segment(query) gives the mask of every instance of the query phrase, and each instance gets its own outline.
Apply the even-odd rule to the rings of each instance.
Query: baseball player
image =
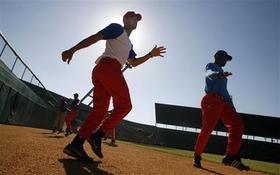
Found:
[[[60,111],[56,118],[54,123],[52,132],[55,133],[58,129],[58,133],[56,134],[60,134],[62,132],[63,126],[65,119],[65,118],[67,114],[67,104],[66,99],[67,98],[63,97],[61,99],[60,105],[55,107],[59,108],[59,112]],[[58,123],[59,125],[57,128]]]
[[[69,113],[68,114],[65,119],[65,120],[67,127],[65,135],[66,137],[73,132],[73,126],[71,125],[71,121],[75,118],[78,112],[78,104],[80,100],[78,98],[79,94],[78,96],[78,93],[75,93],[74,95],[74,99],[71,104]]]
[[[139,65],[154,57],[158,56],[163,57],[163,54],[167,48],[155,46],[149,53],[142,57],[136,59],[136,54],[133,49],[133,46],[129,38],[133,30],[136,29],[138,23],[142,18],[142,16],[132,11],[128,11],[123,17],[124,27],[119,24],[113,23],[97,33],[85,39],[70,49],[63,52],[62,55],[62,60],[68,63],[70,62],[74,53],[79,50],[87,47],[101,40],[106,40],[106,48],[104,53],[96,61],[96,65],[92,72],[92,81],[94,86],[93,101],[94,105],[90,113],[79,130],[73,141],[64,148],[63,152],[75,158],[88,162],[94,161],[86,153],[83,148],[83,145],[86,139],[90,144],[94,153],[100,158],[104,157],[101,151],[101,138],[108,134],[108,131],[116,127],[117,124],[129,113],[132,108],[128,86],[121,71],[122,66],[128,61],[134,67]],[[111,96],[113,100],[114,109],[109,117],[105,120]]]
[[[224,124],[227,128],[229,133],[228,140],[228,144],[226,150],[226,154],[222,161],[226,165],[230,165],[240,170],[249,170],[250,168],[242,163],[240,158],[238,154],[241,144],[243,131],[244,127],[243,120],[239,116],[236,111],[231,98],[227,90],[227,77],[233,74],[229,72],[225,72],[222,68],[226,65],[227,61],[231,61],[232,57],[222,50],[218,50],[214,56],[215,61],[206,65],[206,82],[205,91],[206,93],[201,102],[202,114],[202,127],[197,139],[194,152],[194,166],[200,168],[201,168],[201,155],[210,136],[212,131],[214,130],[219,119],[221,119]]]

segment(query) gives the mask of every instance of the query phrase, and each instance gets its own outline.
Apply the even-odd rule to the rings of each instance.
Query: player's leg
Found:
[[[110,100],[110,96],[101,85],[97,82],[96,81],[93,96],[93,106],[92,110],[88,116],[79,130],[76,136],[71,143],[64,148],[63,152],[75,158],[83,160],[87,162],[92,162],[93,160],[87,154],[84,150],[83,147],[84,142],[88,139],[93,132],[98,129],[103,120],[105,119],[106,115],[109,105]]]
[[[101,140],[104,135],[107,135],[109,130],[113,129],[119,122],[121,120],[128,114],[132,107],[129,92],[128,87],[121,71],[121,66],[119,62],[117,60],[113,59],[108,59],[110,60],[100,60],[102,61],[98,64],[101,64],[103,69],[105,73],[102,74],[102,84],[107,91],[112,96],[113,100],[114,109],[108,118],[104,121],[99,130],[92,134],[89,140],[92,146],[93,144],[92,148],[94,152],[98,157],[102,158],[103,156],[102,152],[101,151]]]
[[[93,107],[90,113],[79,130],[77,134],[85,139],[88,139],[92,133],[96,131],[100,126],[104,120],[105,118],[109,107],[110,99],[111,98],[109,94],[103,86],[99,82],[95,82],[94,85],[93,101]]]
[[[52,132],[55,133],[56,132],[58,128],[58,124],[60,117],[60,116],[62,112],[59,112],[55,119]]]
[[[67,112],[61,112],[60,115],[59,127],[57,135],[58,133],[59,135],[62,131],[63,133],[63,125],[65,121],[65,118],[67,114]]]
[[[226,165],[230,165],[235,167],[240,170],[247,170],[247,172],[250,168],[242,163],[241,160],[240,156],[238,155],[242,140],[242,136],[244,128],[244,124],[243,121],[235,110],[230,104],[226,103],[224,109],[222,113],[221,119],[226,127],[227,127],[229,133],[228,138],[228,144],[226,150],[226,154],[222,162]]]
[[[201,167],[200,160],[201,160],[201,156],[212,132],[215,128],[220,116],[220,114],[222,110],[222,104],[220,100],[216,97],[211,96],[209,95],[205,95],[202,100],[201,102],[202,114],[202,127],[197,139],[194,151],[195,152],[194,159],[194,166],[199,167]]]
[[[66,123],[68,129],[69,127],[70,131],[73,131],[73,126],[71,125],[71,121],[74,119],[78,112],[79,111],[75,110],[72,109],[68,114],[66,117],[65,121]]]
[[[92,110],[82,125],[73,141],[64,148],[63,152],[75,158],[83,160],[87,162],[92,162],[93,160],[87,154],[84,150],[83,147],[84,142],[85,142],[95,130],[97,130],[105,118],[109,105],[110,100],[110,96],[106,91],[100,82],[96,79],[98,77],[98,73],[95,77],[93,73],[93,79],[94,89],[95,87],[93,94],[93,106]]]
[[[228,144],[226,149],[226,153],[232,155],[237,155],[239,152],[240,146],[241,146],[243,130],[244,130],[244,125],[243,121],[233,107],[231,106],[227,103],[225,103],[225,106],[221,116],[221,119],[225,126],[227,127],[228,131]]]
[[[110,116],[106,119],[101,127],[101,130],[107,135],[109,131],[116,127],[117,124],[129,113],[132,108],[129,91],[127,84],[123,76],[122,75],[118,77],[116,77],[114,84],[110,90],[113,100],[113,104],[114,108]]]
[[[114,127],[111,131],[111,144],[114,145],[115,145],[116,140],[115,133],[115,129]]]

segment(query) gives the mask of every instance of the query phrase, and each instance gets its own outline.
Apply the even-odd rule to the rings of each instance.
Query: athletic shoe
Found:
[[[111,143],[110,141],[109,146],[116,147],[117,146],[115,142],[115,140],[111,140]]]
[[[92,161],[93,163],[93,159],[89,157],[85,151],[84,152],[83,146],[77,146],[70,144],[69,144],[64,148],[63,153],[64,153],[79,160],[91,163]]]
[[[63,130],[61,129],[56,133],[58,134],[63,133]]]
[[[97,131],[91,135],[89,139],[87,140],[89,144],[90,144],[93,151],[99,158],[103,158],[103,155],[101,151],[101,147],[102,139],[105,135],[105,133],[100,130]]]
[[[65,137],[70,136],[68,135],[72,134],[72,131],[68,128],[67,128],[65,133]]]
[[[249,171],[250,169],[251,168],[245,165],[241,162],[241,158],[238,156],[225,155],[225,156],[222,161],[223,164],[225,165],[232,166],[242,171],[243,170]]]
[[[201,156],[198,155],[194,153],[193,164],[194,167],[201,168],[201,158],[202,160]]]

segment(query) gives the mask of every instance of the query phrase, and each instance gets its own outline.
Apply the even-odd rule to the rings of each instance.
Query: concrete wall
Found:
[[[182,149],[193,151],[197,139],[198,133],[189,132],[160,128],[154,127],[156,126],[145,125],[128,121],[122,120],[116,128],[116,138],[118,139],[136,142],[141,143],[157,145]],[[240,155],[244,158],[271,162],[280,163],[280,156],[279,152],[280,148],[280,144],[250,140],[243,139],[242,144],[240,151]],[[217,154],[224,155],[225,153],[227,142],[227,137],[219,136],[215,135],[211,135],[204,152]]]
[[[37,103],[34,102],[29,99],[21,94],[10,87],[5,85],[1,80],[0,83],[0,87],[1,85],[0,94],[0,123],[11,124],[21,125],[42,128],[49,128],[52,122],[57,114],[57,111],[48,107],[43,107]]]

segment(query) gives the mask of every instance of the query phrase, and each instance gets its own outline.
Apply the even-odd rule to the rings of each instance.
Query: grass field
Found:
[[[256,171],[263,172],[275,175],[280,175],[280,164],[267,162],[252,160],[246,159],[242,159],[242,160],[246,165],[250,166],[251,169]],[[153,150],[167,153],[174,154],[187,157],[193,157],[193,151],[190,151],[172,148],[163,147],[159,146],[147,145],[132,143],[133,142],[119,141],[119,140],[117,141],[124,144],[133,145],[139,147]],[[204,160],[205,160],[213,162],[221,163],[222,157],[224,156],[219,155],[204,153],[202,157],[203,159]]]

